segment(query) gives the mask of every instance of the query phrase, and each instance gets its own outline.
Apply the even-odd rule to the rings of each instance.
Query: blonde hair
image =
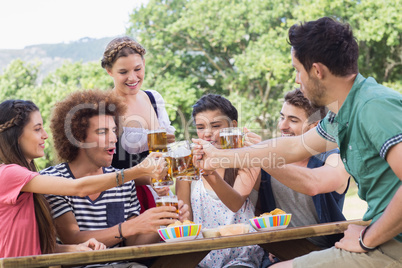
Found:
[[[107,69],[111,69],[116,60],[121,57],[125,57],[131,54],[139,54],[142,58],[146,53],[146,49],[137,42],[131,38],[127,36],[123,37],[119,37],[112,40],[107,46],[105,50],[102,58],[101,63],[102,68]]]

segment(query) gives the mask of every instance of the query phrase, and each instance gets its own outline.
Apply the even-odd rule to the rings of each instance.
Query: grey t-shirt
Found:
[[[271,185],[276,204],[276,207],[281,209],[288,213],[292,213],[292,218],[290,222],[289,227],[295,227],[316,224],[320,223],[313,201],[312,197],[295,191],[284,185],[277,180],[271,176]],[[306,239],[318,246],[323,248],[327,248],[328,244],[325,238],[321,237],[313,237]]]

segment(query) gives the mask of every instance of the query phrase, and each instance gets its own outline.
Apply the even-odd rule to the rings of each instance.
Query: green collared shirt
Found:
[[[338,144],[342,160],[348,173],[353,176],[358,185],[358,196],[369,204],[363,219],[376,221],[382,214],[402,183],[385,160],[385,156],[392,146],[402,142],[402,95],[377,83],[373,78],[365,78],[360,74],[358,74],[348,95],[337,114],[330,112],[317,126],[318,133],[326,139]],[[395,238],[402,243],[402,233]]]

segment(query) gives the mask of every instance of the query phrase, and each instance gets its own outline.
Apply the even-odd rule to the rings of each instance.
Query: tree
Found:
[[[290,48],[287,42],[287,32],[290,26],[301,21],[313,20],[323,16],[331,16],[341,21],[350,23],[357,37],[361,48],[360,63],[362,75],[375,77],[379,82],[387,81],[393,85],[399,80],[401,56],[401,8],[400,1],[386,1],[318,0],[283,1],[265,0],[150,0],[148,4],[137,9],[130,16],[131,25],[126,33],[135,37],[149,51],[146,56],[147,78],[144,87],[154,88],[162,93],[167,103],[182,108],[204,94],[210,92],[221,94],[248,107],[243,110],[241,125],[247,124],[266,138],[275,135],[275,124],[281,104],[281,96],[295,86],[290,57]],[[173,117],[175,126],[183,132],[182,126],[190,124],[177,121],[177,117]],[[187,122],[191,120],[188,107],[182,111]],[[172,94],[179,88],[181,94]],[[187,136],[192,129],[186,129]]]
[[[301,0],[297,1],[285,0],[279,1],[267,0],[150,0],[148,4],[134,10],[130,17],[130,25],[126,34],[133,36],[147,49],[146,60],[146,78],[142,89],[154,89],[159,91],[165,99],[169,116],[177,130],[176,135],[178,140],[196,136],[191,117],[192,105],[205,93],[216,93],[227,97],[239,109],[239,123],[267,138],[276,136],[276,123],[282,103],[284,93],[295,87],[293,69],[291,65],[290,48],[287,42],[288,29],[293,24],[329,16],[351,25],[360,47],[359,63],[360,71],[364,76],[372,76],[381,83],[402,93],[402,39],[401,0],[376,1],[372,0],[359,1],[351,0]],[[43,79],[42,85],[37,84],[40,63],[30,64],[15,59],[0,76],[0,99],[20,98],[33,100],[41,111],[46,129],[50,135],[48,126],[53,105],[75,90],[96,88],[107,90],[113,88],[113,81],[101,67],[99,62],[81,63],[65,62],[63,66]],[[49,138],[45,158],[37,160],[39,168],[44,168],[55,160],[51,138]]]
[[[72,63],[67,61],[62,66],[52,73],[51,73],[43,80],[42,84],[31,91],[27,92],[21,92],[25,97],[27,99],[31,99],[39,108],[43,117],[45,130],[48,132],[49,136],[45,150],[45,157],[37,160],[36,162],[39,168],[44,168],[47,166],[55,164],[57,161],[54,149],[52,136],[49,128],[52,109],[57,102],[63,100],[66,96],[75,91],[81,89],[93,89],[93,88],[105,90],[113,88],[113,82],[107,73],[103,70],[98,62],[91,62],[84,64],[81,62]]]
[[[19,91],[24,88],[28,88],[32,89],[35,85],[38,76],[39,64],[28,64],[19,59],[18,59],[11,62],[7,67],[2,75],[0,75],[0,100],[10,99],[15,98],[19,95]]]
[[[109,89],[113,87],[113,81],[105,71],[101,68],[99,63],[90,63],[84,64],[81,62],[75,63],[65,62],[63,66],[46,76],[40,85],[35,84],[38,78],[39,67],[39,63],[35,65],[26,63],[20,60],[15,60],[9,64],[3,75],[0,76],[0,97],[2,101],[6,99],[19,99],[32,100],[38,107],[44,121],[44,128],[50,136],[46,143],[45,153],[44,157],[36,160],[37,168],[42,169],[50,165],[55,164],[56,160],[51,133],[49,128],[52,109],[57,102],[63,99],[69,94],[79,89],[89,89],[93,88],[104,89]]]
[[[43,85],[52,84],[57,84],[59,83],[73,86],[77,88],[86,89],[91,89],[95,88],[104,90],[113,88],[113,80],[109,76],[105,70],[101,67],[99,62],[89,62],[84,64],[81,62],[77,62],[73,63],[66,61],[63,66],[48,75],[43,81]]]

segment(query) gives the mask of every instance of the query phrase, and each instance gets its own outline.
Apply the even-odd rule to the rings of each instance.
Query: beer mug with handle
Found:
[[[150,130],[147,135],[149,152],[167,152],[167,134],[165,129],[157,129],[155,130]],[[161,179],[151,178],[151,183],[153,187],[162,187],[169,186],[174,184],[173,179],[168,171],[167,175],[163,178]],[[170,169],[170,159],[166,157],[167,165],[168,165],[168,169]]]
[[[220,130],[220,144],[222,149],[232,149],[239,148],[243,147],[243,134],[241,129],[237,127],[230,127],[228,128],[224,128]]]
[[[178,180],[185,180],[189,181],[194,180],[200,180],[200,172],[199,168],[195,167],[193,163],[193,158],[192,147],[190,143],[186,140],[184,141],[180,141],[172,143],[167,145],[168,150],[168,154],[171,159],[171,169],[172,167],[171,173],[173,177]]]
[[[172,195],[167,195],[169,196],[159,196],[155,199],[156,207],[165,206],[174,206],[176,209],[176,213],[179,214],[178,199],[176,195],[170,196]]]
[[[158,129],[154,130],[150,130],[147,135],[149,152],[166,152],[167,150],[167,134],[165,129]]]

